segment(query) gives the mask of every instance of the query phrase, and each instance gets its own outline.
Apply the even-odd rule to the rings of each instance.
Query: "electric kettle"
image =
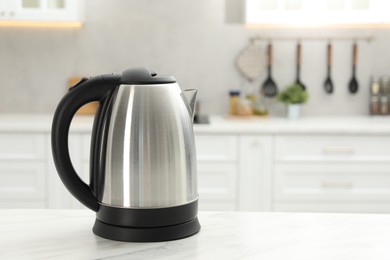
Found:
[[[186,90],[182,92],[174,77],[170,76],[161,76],[145,68],[133,68],[118,75],[112,74],[102,75],[82,80],[70,89],[60,102],[54,114],[51,137],[53,157],[57,171],[63,183],[73,196],[87,207],[96,212],[96,218],[93,231],[96,235],[109,239],[122,241],[145,242],[174,240],[195,234],[201,229],[197,217],[198,205],[196,155],[193,130],[193,116],[197,90]],[[93,101],[99,101],[99,106],[95,116],[92,134],[90,158],[90,185],[83,182],[75,171],[70,160],[68,142],[69,128],[75,112],[83,105]]]

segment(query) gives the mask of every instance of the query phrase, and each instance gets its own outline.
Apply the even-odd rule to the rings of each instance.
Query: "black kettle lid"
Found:
[[[155,72],[145,67],[135,67],[137,68],[133,68],[125,70],[122,74],[122,76],[120,82],[122,84],[161,84],[174,83],[177,81],[176,80],[173,76],[159,75]]]

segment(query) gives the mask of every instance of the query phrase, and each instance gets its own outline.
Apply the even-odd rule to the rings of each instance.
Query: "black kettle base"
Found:
[[[188,237],[200,231],[200,225],[197,217],[198,199],[187,204],[172,207],[158,208],[122,208],[114,207],[103,204],[100,205],[96,215],[96,220],[92,231],[97,235],[107,239],[130,242],[154,242],[174,240]]]
[[[94,233],[99,236],[107,239],[120,241],[131,242],[157,242],[173,240],[184,238],[192,235],[197,233],[200,229],[200,225],[197,217],[187,222],[175,225],[156,227],[144,228],[128,227],[118,226],[107,224],[96,219],[93,229]]]

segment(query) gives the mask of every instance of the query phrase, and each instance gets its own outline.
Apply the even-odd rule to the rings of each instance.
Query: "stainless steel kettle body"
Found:
[[[102,115],[110,119],[102,119],[109,121],[107,125],[98,127],[106,127],[102,133],[107,132],[107,137],[101,136],[96,137],[106,139],[105,149],[101,154],[105,161],[105,166],[101,178],[104,184],[96,190],[96,194],[103,204],[118,207],[144,208],[171,207],[185,204],[197,200],[196,161],[196,156],[191,116],[182,98],[180,89],[176,82],[169,84],[143,85],[121,85],[116,89],[106,113]]]
[[[172,76],[160,76],[144,68],[137,68],[125,71],[122,75],[104,75],[85,80],[73,87],[60,103],[53,118],[52,139],[53,155],[57,170],[62,180],[71,193],[85,205],[98,213],[93,231],[98,235],[110,239],[125,241],[161,241],[186,237],[199,231],[200,227],[197,217],[197,203],[198,199],[197,188],[196,155],[192,121],[197,90],[182,91]],[[91,145],[90,185],[83,183],[74,170],[69,157],[67,139],[70,123],[79,106],[97,99],[101,103],[95,117]]]

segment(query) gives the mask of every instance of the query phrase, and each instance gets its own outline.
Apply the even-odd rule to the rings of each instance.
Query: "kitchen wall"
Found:
[[[249,38],[258,35],[265,37],[282,36],[294,37],[315,36],[328,37],[346,35],[354,37],[372,35],[376,39],[370,43],[360,40],[357,74],[360,85],[359,93],[352,96],[347,91],[347,85],[351,75],[351,41],[334,41],[333,77],[336,91],[332,96],[325,95],[322,86],[326,71],[326,41],[302,41],[303,51],[302,80],[309,90],[310,100],[303,110],[304,115],[363,115],[368,113],[367,105],[369,76],[373,74],[390,74],[390,53],[387,49],[390,42],[390,30],[381,29],[371,30],[315,30],[311,29],[295,30],[259,30],[246,28],[241,24],[225,23],[224,0],[167,0],[163,1],[155,0],[86,0],[85,5],[85,25],[80,29],[8,28],[0,27],[0,77],[1,81],[0,112],[15,113],[52,113],[58,102],[65,92],[67,79],[74,75],[94,75],[102,73],[119,72],[129,67],[143,65],[149,66],[161,74],[174,74],[182,88],[198,88],[202,113],[227,113],[228,91],[250,85],[235,69],[234,62],[237,55],[248,43]],[[275,41],[274,46],[274,79],[281,88],[295,80],[295,41]],[[283,114],[283,106],[279,104],[272,107],[273,113]],[[254,85],[257,89],[265,77],[265,72]]]

